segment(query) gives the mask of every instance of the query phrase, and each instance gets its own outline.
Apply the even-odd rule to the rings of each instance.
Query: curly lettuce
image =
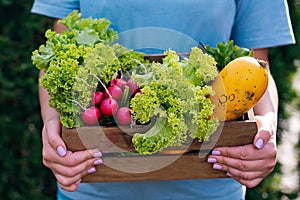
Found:
[[[144,54],[132,51],[118,44],[113,44],[117,39],[117,33],[109,28],[110,21],[104,18],[98,19],[86,18],[82,18],[82,16],[78,11],[74,11],[65,18],[59,21],[67,27],[67,30],[59,34],[51,30],[44,32],[47,39],[45,44],[41,45],[37,50],[33,51],[31,59],[34,65],[45,72],[40,81],[41,86],[47,90],[50,96],[49,105],[59,112],[62,125],[68,128],[78,127],[83,125],[80,115],[82,112],[82,107],[87,107],[91,100],[91,91],[96,90],[99,83],[95,77],[99,77],[105,84],[109,83],[114,75],[120,71],[126,71],[136,67],[138,65],[136,61],[143,62],[143,58]],[[79,104],[73,103],[78,102]]]
[[[142,89],[142,94],[137,94],[131,101],[132,112],[136,120],[142,123],[148,123],[154,121],[153,127],[147,132],[143,134],[134,134],[132,141],[136,150],[142,154],[149,154],[157,152],[167,147],[182,145],[186,140],[188,136],[194,139],[197,138],[200,142],[208,139],[211,134],[214,133],[219,124],[218,120],[212,117],[214,106],[208,97],[209,95],[213,94],[213,89],[206,84],[217,76],[216,63],[212,57],[206,54],[203,54],[201,50],[197,48],[193,48],[189,57],[181,61],[174,51],[170,50],[166,52],[166,56],[163,60],[162,64],[156,63],[147,64],[146,73],[133,73],[133,80],[137,82]]]

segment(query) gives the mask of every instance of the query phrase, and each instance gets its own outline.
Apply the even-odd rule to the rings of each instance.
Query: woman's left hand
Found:
[[[244,146],[230,147],[224,147],[216,148],[212,151],[212,155],[208,156],[208,162],[213,164],[213,168],[217,170],[221,170],[226,172],[228,176],[235,179],[247,187],[251,188],[256,186],[268,175],[272,172],[276,164],[276,157],[277,153],[276,142],[276,132],[270,121],[265,117],[259,116],[255,117],[257,124],[258,128],[258,132],[255,137],[253,144],[249,144]]]

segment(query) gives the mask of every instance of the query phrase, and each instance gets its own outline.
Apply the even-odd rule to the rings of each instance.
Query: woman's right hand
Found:
[[[60,136],[61,128],[60,120],[58,115],[56,115],[44,122],[44,126],[42,131],[43,151],[42,149],[43,160],[43,164],[47,167],[51,169],[57,180],[61,188],[68,191],[75,191],[78,187],[80,183],[83,176],[96,171],[96,165],[102,164],[101,153],[97,149],[74,152],[67,150],[65,144]]]

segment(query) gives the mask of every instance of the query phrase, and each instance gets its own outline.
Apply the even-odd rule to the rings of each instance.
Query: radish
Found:
[[[105,97],[108,98],[112,98],[118,100],[120,100],[122,97],[122,89],[120,87],[116,86],[109,86],[107,89],[106,93],[105,91]]]
[[[85,124],[90,125],[96,124],[101,118],[102,116],[100,111],[97,107],[93,106],[90,107],[84,110],[84,112],[82,114],[82,120],[83,120]]]
[[[130,91],[131,95],[135,95],[139,90],[139,88],[137,84],[131,79],[129,79],[127,83],[127,85],[130,89]]]
[[[118,111],[119,107],[117,100],[114,99],[110,97],[109,98],[105,98],[102,102],[100,106],[100,109],[103,114],[107,116],[113,116]]]
[[[100,80],[101,79],[94,74],[90,74],[95,77],[103,87],[105,91],[105,94],[104,94],[106,98],[113,98],[117,100],[121,99],[122,97],[122,89],[117,86],[113,85],[111,85],[111,86],[107,88],[104,83]]]
[[[124,79],[120,78],[116,78],[112,80],[112,86],[115,86],[113,85],[117,86],[123,90],[125,87],[127,83]]]
[[[78,105],[83,111],[83,114],[82,112],[81,117],[84,123],[88,125],[92,125],[97,123],[102,117],[102,115],[100,111],[96,106],[92,106],[88,108],[86,108],[81,104],[77,101],[72,99],[70,99],[70,101]]]
[[[100,105],[102,101],[104,98],[104,96],[102,92],[98,91],[92,93],[92,98],[91,105]]]
[[[117,111],[116,116],[116,120],[118,124],[123,125],[130,125],[131,123],[131,115],[130,108],[128,107],[122,107]]]

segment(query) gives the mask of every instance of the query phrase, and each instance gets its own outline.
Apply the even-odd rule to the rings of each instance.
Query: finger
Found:
[[[59,166],[72,167],[79,166],[79,165],[88,161],[93,162],[91,161],[95,161],[95,157],[97,159],[100,159],[102,155],[98,150],[86,150],[74,152],[68,151],[64,157],[60,157],[55,154],[57,153],[50,152],[49,153],[45,147],[43,150],[43,161],[44,163],[47,167],[52,168],[55,166]]]
[[[271,138],[275,133],[275,130],[271,122],[263,117],[261,116],[256,116],[255,118],[257,125],[258,129],[258,133],[255,135],[253,143],[257,149],[262,149],[265,145]]]
[[[252,171],[242,171],[238,169],[229,167],[226,171],[227,172],[226,174],[227,176],[235,178],[235,179],[240,181],[242,180],[246,181],[250,181],[256,179],[262,179],[272,171],[270,170],[265,170],[265,169],[261,171],[260,170]],[[226,169],[226,167],[223,168]]]
[[[72,152],[68,151],[66,156],[61,159],[62,162],[66,164],[64,165],[71,167],[76,166],[87,161],[95,160],[96,156],[98,156],[98,153],[91,153],[91,150],[84,150],[82,151]],[[101,154],[100,151],[99,153]]]
[[[96,172],[96,166],[101,164],[103,163],[101,159],[96,159],[89,161],[73,167],[69,167],[63,166],[57,164],[53,164],[53,173],[60,184],[62,187],[67,188],[73,185],[74,184],[80,184],[80,182],[83,176]]]
[[[74,177],[74,180],[70,181],[71,183],[72,184],[68,184],[64,185],[63,182],[59,182],[58,180],[58,183],[61,189],[71,192],[73,192],[77,190],[82,180],[80,177],[77,181]]]
[[[67,191],[72,192],[76,191],[78,189],[80,181],[78,184],[75,183],[71,185],[67,186],[66,186],[59,184],[60,188]]]
[[[253,144],[249,144],[249,145],[240,146],[230,147],[220,147],[216,148],[212,151],[212,155],[214,156],[218,156],[229,157],[238,159],[243,160],[252,160],[263,159],[265,156],[264,152],[267,151],[265,150],[264,149],[263,152],[259,152],[263,150],[260,150],[258,150]]]
[[[263,179],[264,178],[257,178],[249,180],[242,179],[237,177],[232,177],[243,185],[247,187],[248,188],[252,188],[257,186]]]
[[[51,168],[54,172],[62,175],[65,177],[74,177],[78,175],[78,174],[85,175],[91,173],[92,173],[95,171],[91,168],[95,168],[95,166],[100,165],[103,163],[102,159],[96,158],[98,159],[91,159],[81,163],[73,166],[69,166],[63,165],[57,163],[53,163],[51,164]]]
[[[263,173],[259,171],[245,171],[247,172],[237,170],[233,168],[228,171],[227,171],[226,175],[240,181],[243,180],[243,182],[253,180],[258,178],[262,178],[263,177]]]
[[[230,169],[236,169],[240,171],[256,171],[258,170],[270,168],[270,169],[274,166],[270,164],[267,164],[272,162],[266,162],[266,160],[257,160],[253,161],[243,160],[227,157],[218,156],[216,157],[212,156],[208,158],[208,163],[210,163],[214,164],[213,167],[214,168],[225,171],[227,171]],[[264,166],[259,168],[257,166]]]
[[[61,156],[61,157],[65,156],[67,152],[65,144],[61,138],[60,135],[61,129],[61,125],[58,119],[54,119],[49,121],[45,124],[43,133],[45,134],[47,140],[54,150],[56,151],[57,155]]]
[[[243,163],[243,166],[237,166],[238,168],[233,167],[229,166],[230,165],[225,165],[221,163],[217,163],[213,164],[213,169],[214,169],[226,172],[228,176],[234,177],[246,180],[256,179],[255,178],[261,177],[261,178],[265,176],[265,174],[269,172],[269,170],[265,171],[265,169],[261,171],[262,170],[257,169],[252,171],[250,170],[244,170],[245,169],[244,166],[245,166]],[[239,169],[240,168],[244,169],[243,170]]]

